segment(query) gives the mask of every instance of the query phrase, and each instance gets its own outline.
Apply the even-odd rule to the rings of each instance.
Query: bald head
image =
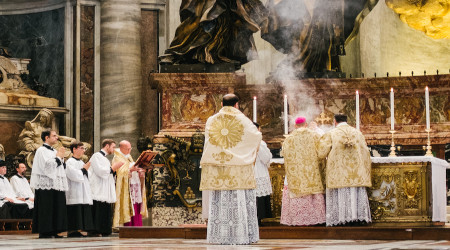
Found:
[[[130,154],[131,150],[131,143],[128,141],[124,140],[119,143],[119,148],[122,153],[126,155],[129,154]]]
[[[223,96],[222,106],[229,106],[233,107],[238,103],[239,99],[235,94],[227,94]]]

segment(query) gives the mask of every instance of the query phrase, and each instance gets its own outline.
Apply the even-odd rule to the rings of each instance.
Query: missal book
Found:
[[[152,161],[158,153],[158,152],[150,150],[145,150],[147,151],[143,151],[135,163],[135,166],[142,168],[147,169],[153,168],[153,165],[151,163]]]

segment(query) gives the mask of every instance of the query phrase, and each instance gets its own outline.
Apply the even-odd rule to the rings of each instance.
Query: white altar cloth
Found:
[[[446,222],[446,205],[447,201],[446,196],[446,168],[450,168],[450,164],[444,160],[437,158],[433,157],[421,156],[402,156],[400,157],[371,157],[372,163],[401,163],[424,162],[431,162],[432,188],[432,193],[431,197],[432,203],[432,221],[437,222]]]
[[[446,168],[450,168],[450,164],[446,161],[438,158],[433,157],[421,156],[403,156],[399,157],[371,157],[372,163],[399,163],[422,162],[431,162],[432,188],[432,193],[431,197],[432,203],[432,221],[437,222],[446,222],[446,205],[447,201],[446,196]],[[273,158],[270,163],[284,164],[284,158]]]

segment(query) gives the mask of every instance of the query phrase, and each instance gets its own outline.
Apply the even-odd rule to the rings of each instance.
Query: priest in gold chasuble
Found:
[[[367,192],[366,188],[371,186],[371,163],[370,154],[363,134],[359,131],[347,124],[347,116],[342,114],[335,114],[335,128],[323,135],[320,141],[318,153],[321,158],[327,158],[326,169],[326,225],[330,226],[344,224],[351,222],[367,223],[371,222],[371,216]]]
[[[134,184],[133,180],[136,179],[134,175],[138,175],[136,167],[134,165],[134,161],[130,155],[131,149],[131,144],[127,141],[121,141],[119,144],[119,149],[114,151],[114,156],[112,163],[120,162],[124,163],[116,172],[116,201],[114,210],[113,227],[117,227],[123,224],[126,226],[142,226],[142,218],[148,217],[145,195],[145,185],[141,185],[139,181],[139,177],[137,177],[138,184],[136,189],[133,184]]]
[[[287,137],[283,143],[281,155],[284,157],[284,164],[286,172],[286,176],[282,199],[282,207],[280,223],[293,226],[301,226],[319,224],[325,223],[325,206],[324,187],[322,181],[322,165],[317,153],[317,148],[320,137],[318,133],[308,128],[305,116],[301,116],[296,119],[296,129]]]
[[[257,218],[256,197],[255,193],[256,183],[253,169],[262,136],[256,127],[238,108],[238,97],[233,94],[228,94],[223,97],[222,108],[219,112],[208,119],[205,128],[205,143],[202,158],[200,164],[202,168],[200,190],[211,190],[210,195],[207,234],[207,242],[215,244],[250,244],[259,240],[259,231]]]

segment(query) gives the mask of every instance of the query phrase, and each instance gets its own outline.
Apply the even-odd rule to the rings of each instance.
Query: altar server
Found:
[[[116,200],[115,183],[113,173],[123,165],[123,162],[118,162],[112,165],[106,156],[114,153],[114,149],[116,144],[112,139],[105,139],[102,143],[102,149],[98,152],[94,153],[90,160],[91,166],[89,170],[89,179],[92,192],[93,204],[94,231],[90,232],[90,235],[96,235],[100,234],[103,236],[109,236],[112,232],[112,207]]]
[[[325,222],[325,206],[324,187],[322,181],[322,175],[321,162],[317,154],[317,148],[320,137],[318,133],[308,128],[305,117],[300,116],[295,121],[295,125],[296,129],[287,137],[283,143],[281,153],[284,158],[284,164],[286,173],[285,184],[283,189],[282,204],[282,209],[280,223],[293,226],[321,224]]]
[[[262,139],[261,141],[255,163],[255,174],[256,186],[255,193],[257,201],[257,212],[258,222],[261,226],[261,220],[265,218],[272,218],[271,207],[271,203],[270,194],[272,194],[272,187],[269,173],[270,161],[272,158],[272,154],[266,143]],[[259,129],[257,130],[260,131],[260,125],[254,121],[255,126]]]
[[[360,131],[352,127],[347,124],[347,116],[342,114],[335,114],[335,128],[324,134],[320,140],[319,151],[319,157],[323,158],[327,157],[326,170],[326,225],[331,226],[355,222],[362,222],[366,223],[371,222],[371,217],[367,191],[367,187],[371,187],[371,163],[370,154],[363,135]]]
[[[140,178],[145,174],[145,170],[137,168],[134,164],[135,162],[130,154],[131,150],[131,143],[125,140],[124,140],[119,143],[119,149],[114,150],[114,157],[112,161],[113,165],[117,162],[121,162],[124,164],[117,170],[116,181],[116,200],[114,212],[113,227],[117,227],[121,224],[127,226],[142,226],[142,219],[148,216],[145,193],[144,178]]]
[[[67,213],[68,221],[68,237],[81,237],[85,236],[80,231],[84,231],[88,232],[94,230],[92,211],[92,206],[93,202],[89,180],[89,176],[88,172],[91,163],[89,162],[85,164],[81,159],[85,151],[84,144],[79,141],[75,141],[70,144],[70,149],[73,155],[66,163],[66,173],[68,181],[68,190],[66,193]]]
[[[251,120],[246,117],[238,108],[238,97],[233,94],[228,94],[223,97],[222,108],[219,112],[208,119],[205,128],[205,144],[200,164],[202,168],[200,190],[210,190],[210,204],[207,231],[207,242],[217,244],[250,244],[259,240],[259,233],[257,217],[255,189],[256,185],[253,167],[262,136]]]
[[[9,181],[5,176],[7,170],[6,163],[2,160],[0,160],[0,219],[11,219],[31,218],[31,211],[26,203],[26,199],[22,197],[18,197],[14,191]]]
[[[35,191],[35,196],[32,233],[39,233],[39,238],[62,238],[57,234],[67,230],[67,213],[65,193],[68,189],[68,186],[65,169],[64,160],[65,147],[60,147],[57,152],[52,146],[56,144],[58,140],[58,136],[54,130],[46,130],[41,133],[41,138],[44,142],[43,146],[39,147],[36,152],[34,158],[31,176],[30,185]]]
[[[24,198],[26,202],[30,209],[33,209],[34,205],[34,194],[27,179],[24,175],[26,171],[27,167],[24,163],[19,163],[16,168],[17,173],[10,178],[10,182],[18,198],[19,197]]]

